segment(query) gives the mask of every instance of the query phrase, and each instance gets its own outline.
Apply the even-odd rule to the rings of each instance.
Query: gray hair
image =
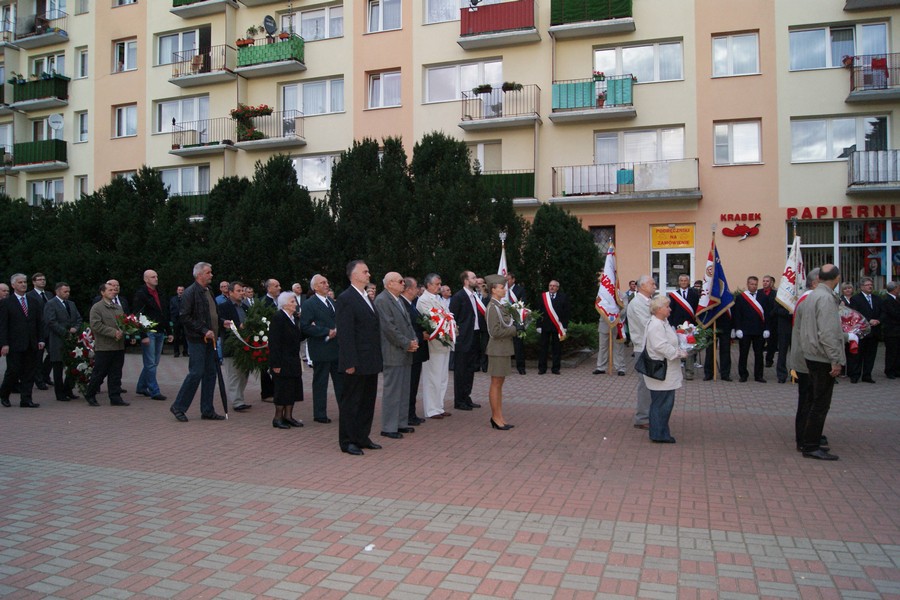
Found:
[[[886,291],[893,293],[893,292],[899,288],[900,288],[900,283],[899,283],[895,281],[889,281],[886,285]]]
[[[652,276],[648,274],[645,274],[640,276],[637,281],[637,285],[639,288],[641,287],[648,282],[648,281],[653,280]]]
[[[425,285],[429,285],[433,283],[436,279],[440,279],[441,277],[439,274],[435,273],[430,273],[428,274],[427,274],[423,282]]]
[[[868,283],[872,283],[874,286],[874,279],[871,277],[862,277],[859,282],[860,287]]]
[[[289,300],[294,299],[296,302],[296,297],[293,292],[286,291],[280,293],[277,299],[277,305],[278,309],[283,309],[284,306]]]
[[[660,294],[656,296],[649,302],[650,314],[654,314],[659,310],[669,305],[670,301],[667,295]]]
[[[13,274],[10,278],[10,285],[14,284],[17,279],[21,278],[26,279],[27,282],[27,276],[23,273],[15,273],[17,274]]]
[[[310,280],[310,287],[315,287],[320,279],[324,277],[322,275],[317,273]]]
[[[819,276],[820,268],[815,268],[810,271],[807,274],[806,280],[806,284],[807,288],[812,288],[817,283]]]
[[[209,263],[205,262],[199,262],[194,265],[192,272],[194,278],[197,278],[202,271],[206,268],[213,266]]]

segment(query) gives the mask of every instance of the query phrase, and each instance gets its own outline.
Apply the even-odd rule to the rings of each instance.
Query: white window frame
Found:
[[[460,2],[457,0],[425,0],[424,19],[424,24],[430,24],[456,21],[460,21]]]
[[[737,33],[720,36],[714,36],[712,39],[712,73],[714,78],[753,75],[760,74],[759,41],[759,36],[758,32],[747,32],[743,33]],[[736,38],[751,38],[755,41],[754,49],[755,69],[745,72],[735,72],[734,60],[735,56],[734,43]],[[725,57],[724,72],[720,73],[716,73],[716,48],[717,42],[724,42],[725,46]]]
[[[801,27],[789,29],[789,48],[788,59],[790,71],[803,71],[827,68],[843,68],[842,57],[832,57],[832,30],[853,29],[853,55],[861,54],[859,46],[862,35],[863,28],[867,26],[880,25],[885,28],[885,47],[886,53],[891,53],[891,46],[890,41],[891,29],[888,22],[876,21],[877,22],[856,23],[819,27]],[[824,65],[818,66],[794,68],[793,63],[793,33],[823,31],[825,38],[825,57]]]
[[[344,33],[344,9],[343,5],[336,5],[285,14],[281,16],[281,30],[287,32],[291,32],[304,38],[304,43],[325,39],[329,39],[343,37]],[[324,11],[325,29],[325,34],[320,37],[303,35],[303,29],[304,15],[310,16],[314,13],[318,13]]]
[[[128,181],[132,181],[137,174],[137,170],[127,170],[123,171],[118,171],[111,174],[112,179],[116,178],[120,178]]]
[[[52,199],[53,204],[61,204],[64,200],[64,182],[63,178],[54,178],[56,179],[34,180],[28,182],[28,201],[31,206],[40,206],[43,200]],[[37,194],[38,190],[41,194]],[[44,188],[39,190],[37,188]]]
[[[366,21],[367,33],[375,33],[389,31],[393,31],[402,29],[402,0],[367,0]],[[393,3],[395,2],[400,5],[398,23],[396,27],[386,27],[384,21],[384,3]],[[377,10],[377,22],[373,25],[373,12]]]
[[[305,187],[311,192],[324,192],[330,190],[333,170],[333,166],[339,161],[340,154],[322,154],[320,155],[306,155],[293,158],[293,165],[297,176],[298,184]],[[318,173],[308,174],[304,172],[304,164],[311,164],[311,161],[322,162],[329,166],[322,182],[314,182],[309,179]]]
[[[189,97],[158,101],[155,106],[154,115],[154,134],[169,133],[173,131],[171,116],[162,117],[168,106],[168,112],[173,115],[177,123],[203,121],[209,120],[209,96],[203,96]],[[195,116],[189,119],[184,119],[185,108],[188,103],[192,105]]]
[[[137,136],[137,104],[122,105],[114,108],[114,122],[113,137],[117,139]],[[129,128],[129,121],[133,120],[134,124],[133,133]]]
[[[715,165],[720,166],[725,166],[749,164],[762,164],[761,134],[761,120],[744,120],[742,121],[731,121],[715,122],[713,125],[713,160]],[[756,156],[754,160],[739,160],[735,159],[735,141],[734,130],[736,126],[742,129],[748,125],[754,125],[756,129],[756,137],[755,144]],[[718,154],[719,140],[718,135],[720,131],[724,131],[726,137],[725,144],[727,156],[725,161],[719,162]]]
[[[345,103],[344,92],[345,88],[343,76],[329,79],[312,80],[283,85],[281,93],[283,111],[298,110],[306,117],[327,114],[345,113]],[[325,83],[325,104],[326,110],[322,112],[310,112],[309,107],[305,106],[304,95],[304,87],[309,86],[317,86]],[[290,94],[295,96],[295,102],[289,102]],[[337,87],[341,88],[339,96],[334,92]],[[339,102],[339,107],[335,105]]]
[[[653,49],[654,76],[650,79],[645,79],[638,77],[636,83],[640,84],[644,83],[659,82],[683,81],[685,65],[684,54],[684,43],[682,39],[678,39],[647,44],[638,44],[623,46],[599,48],[594,49],[594,70],[604,71],[607,76],[614,75],[637,75],[625,71],[623,53],[627,49],[642,48],[649,47]],[[678,45],[680,50],[680,73],[678,77],[667,79],[660,79],[660,46]],[[598,64],[598,53],[614,51],[615,61],[615,67]]]
[[[156,40],[156,65],[163,65],[172,64],[175,62],[174,53],[182,54],[186,52],[192,52],[195,56],[199,50],[200,28],[162,34],[157,35]],[[166,38],[173,38],[177,37],[176,49],[165,58],[162,54],[162,41]],[[184,38],[185,34],[194,34],[194,40],[193,46],[187,48]]]
[[[594,133],[594,164],[613,164],[658,162],[676,160],[683,160],[685,155],[685,126],[676,126],[663,128],[620,131],[606,131]],[[635,160],[631,158],[625,158],[626,150],[626,137],[633,135],[643,135],[641,134],[654,133],[656,137],[656,157],[652,160]],[[598,139],[616,139],[616,160],[609,163],[598,162]],[[664,138],[667,133],[680,132],[682,144],[679,152],[672,156],[665,155],[665,149]]]
[[[88,175],[80,175],[75,177],[75,192],[79,199],[87,196],[90,194],[88,186]]]
[[[57,54],[47,55],[35,57],[31,59],[31,73],[35,75],[40,75],[43,73],[65,75],[65,53],[59,53]]]
[[[0,147],[7,153],[12,153],[14,142],[14,138],[13,134],[14,130],[12,121],[7,123],[0,123]]]
[[[462,70],[467,67],[476,67],[478,71],[478,76],[476,85],[487,84],[498,86],[503,83],[503,75],[502,77],[503,65],[502,60],[486,60],[484,61],[468,62],[456,64],[432,66],[426,68],[425,79],[425,103],[432,103],[453,101],[462,99],[462,92],[468,91],[472,88],[464,88],[462,80],[463,79]],[[431,82],[431,74],[439,71],[455,69],[455,96],[451,98],[432,99]],[[499,65],[499,73],[495,80],[491,80],[485,73],[488,65]]]
[[[867,119],[886,119],[887,143],[887,148],[891,148],[890,133],[892,125],[890,116],[886,114],[871,114],[869,115],[850,115],[839,117],[804,117],[791,119],[791,164],[798,164],[833,162],[842,162],[847,161],[848,157],[833,157],[838,149],[833,146],[834,142],[833,134],[834,120],[855,120],[856,150],[865,150],[866,124]],[[801,122],[821,122],[825,122],[825,158],[817,159],[797,159],[794,155],[794,124]]]
[[[167,189],[169,197],[210,193],[210,168],[208,164],[202,165],[193,165],[181,167],[161,168],[159,170]],[[184,189],[185,175],[189,174],[195,184],[195,189]],[[165,181],[173,176],[174,185]]]
[[[115,0],[114,3],[114,7],[126,6],[128,5],[137,4],[137,0]]]
[[[137,70],[138,66],[137,51],[137,39],[126,40],[118,41],[114,43],[113,69],[115,73],[125,72]],[[133,57],[134,64],[131,63]],[[118,60],[123,57],[123,60]]]
[[[76,139],[75,143],[81,143],[89,141],[89,124],[88,111],[80,111],[75,113],[75,125]]]
[[[49,115],[45,117],[31,120],[32,141],[60,140],[64,139],[64,127],[59,129],[54,129],[49,126]]]
[[[75,49],[75,78],[77,79],[88,78],[90,70],[89,51],[87,47],[84,47]]]
[[[400,71],[388,71],[369,75],[368,92],[368,99],[367,108],[371,109],[388,108],[394,108],[402,106],[402,83]],[[398,88],[398,100],[397,104],[385,104],[384,92],[388,78],[392,79],[396,77]]]

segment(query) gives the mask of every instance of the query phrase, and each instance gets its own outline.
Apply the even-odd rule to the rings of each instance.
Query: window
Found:
[[[474,142],[467,144],[469,152],[470,164],[474,170],[477,161],[481,173],[494,172],[502,170],[502,164],[501,160],[502,156],[502,147],[500,142]]]
[[[174,196],[204,194],[208,193],[210,189],[210,181],[209,176],[210,170],[208,165],[200,165],[178,168],[160,169],[163,183],[167,188],[170,197]]]
[[[114,72],[119,72],[137,70],[137,40],[132,40],[115,43],[114,58]]]
[[[39,76],[43,73],[65,75],[65,54],[52,55],[37,57],[32,60],[32,73]]]
[[[4,123],[0,125],[0,148],[6,153],[11,154],[13,149],[13,123]]]
[[[368,5],[368,33],[399,29],[401,26],[401,0],[369,0]]]
[[[89,54],[87,48],[78,48],[76,51],[76,78],[85,78],[89,76]]]
[[[76,0],[76,4],[75,13],[77,15],[81,14],[85,14],[89,12],[89,0]]]
[[[374,108],[393,107],[400,106],[400,72],[387,72],[370,76],[369,87],[369,108]]]
[[[48,20],[58,19],[64,17],[67,11],[66,0],[46,0],[46,11],[45,15]]]
[[[191,122],[208,121],[209,100],[208,96],[193,97],[159,102],[156,108],[156,121],[154,133],[165,133],[173,131],[173,121],[179,125]]]
[[[887,54],[887,27],[885,23],[870,23],[837,27],[827,27],[814,29],[796,30],[790,32],[790,70],[816,69],[842,66],[842,58],[846,56]]]
[[[123,6],[127,5],[136,4],[138,0],[114,0],[114,6]]]
[[[32,141],[41,141],[53,139],[63,139],[64,135],[64,128],[62,127],[54,128],[50,126],[49,116],[36,120],[32,121]]]
[[[115,108],[115,133],[114,137],[119,138],[124,137],[137,136],[137,105],[129,105]]]
[[[76,112],[76,120],[77,142],[84,142],[88,141],[88,111]]]
[[[746,34],[732,35],[712,38],[713,63],[713,76],[718,77],[740,75],[755,74],[759,73],[758,40],[758,33],[750,33]]]
[[[715,147],[714,162],[718,165],[727,165],[753,163],[761,162],[760,121],[718,123],[714,125],[714,143]]]
[[[671,160],[678,160],[684,158],[684,131],[683,127],[643,131],[612,132],[597,134],[595,140],[595,164],[634,163],[641,163]]]
[[[282,31],[297,33],[303,38],[305,42],[343,36],[343,6],[332,6],[319,9],[304,11],[297,13],[283,15],[281,23]]]
[[[460,19],[460,4],[458,0],[426,0],[426,11],[425,20],[426,24],[435,23],[458,20]]]
[[[171,34],[161,35],[158,38],[158,42],[157,65],[169,64],[186,60],[186,54],[196,54],[198,47],[199,30],[190,30]],[[181,54],[180,58],[175,54]]]
[[[88,176],[86,175],[75,176],[75,188],[76,194],[79,199],[85,197],[89,195],[88,180]]]
[[[294,167],[297,174],[299,184],[305,187],[310,191],[326,191],[330,189],[332,171],[333,165],[338,161],[338,155],[321,155],[319,156],[308,156],[295,158],[293,161]]]
[[[128,170],[124,171],[114,172],[110,176],[114,179],[118,178],[119,179],[123,179],[127,181],[131,182],[137,174],[137,171],[133,170]]]
[[[812,162],[845,159],[855,150],[884,150],[888,149],[887,128],[887,117],[850,117],[844,118],[797,119],[791,120],[792,162]]]
[[[313,81],[283,86],[283,107],[285,111],[292,110],[298,110],[306,116],[340,112],[344,112],[344,82],[342,78],[327,80]]]
[[[683,60],[682,43],[678,41],[638,46],[633,46],[595,50],[594,63],[594,70],[602,71],[608,75],[622,75],[631,74],[640,82],[666,81],[683,79]]]
[[[29,182],[28,195],[29,203],[33,206],[40,206],[46,201],[58,204],[64,202],[63,183],[63,178],[48,180],[38,180]]]
[[[5,4],[0,7],[0,31],[13,33],[15,32],[16,14],[16,4]]]
[[[491,61],[429,68],[426,71],[426,102],[436,102],[462,99],[462,91],[468,91],[481,84],[501,85],[503,81],[502,66],[502,61]]]

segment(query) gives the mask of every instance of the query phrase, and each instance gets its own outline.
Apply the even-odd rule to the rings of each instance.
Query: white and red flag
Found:
[[[620,299],[617,276],[616,258],[614,245],[610,244],[602,272],[600,276],[595,308],[607,321],[611,328],[616,325],[616,339],[624,339],[624,325],[621,317],[622,303]]]
[[[800,246],[801,242],[800,236],[795,235],[791,249],[788,256],[777,292],[776,301],[793,314],[800,298],[804,293],[806,285],[806,273]]]

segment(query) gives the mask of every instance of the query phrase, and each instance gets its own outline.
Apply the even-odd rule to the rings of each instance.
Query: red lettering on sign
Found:
[[[886,215],[886,207],[883,205],[879,206],[874,206],[873,209],[873,217],[885,217]]]
[[[860,218],[867,218],[868,216],[869,210],[868,212],[868,207],[864,206],[861,206],[857,207],[857,217]]]
[[[799,211],[795,208],[788,208],[787,211],[787,220],[790,220],[797,217]]]
[[[819,218],[823,217],[828,214],[828,209],[827,207],[823,207],[819,206],[821,207],[816,207],[816,214],[817,218]]]
[[[842,209],[841,214],[842,218],[847,218],[847,219],[851,218],[852,214],[852,207],[850,206],[843,206]]]
[[[811,219],[812,217],[812,213],[809,207],[805,207],[803,211],[801,217],[803,219]]]

